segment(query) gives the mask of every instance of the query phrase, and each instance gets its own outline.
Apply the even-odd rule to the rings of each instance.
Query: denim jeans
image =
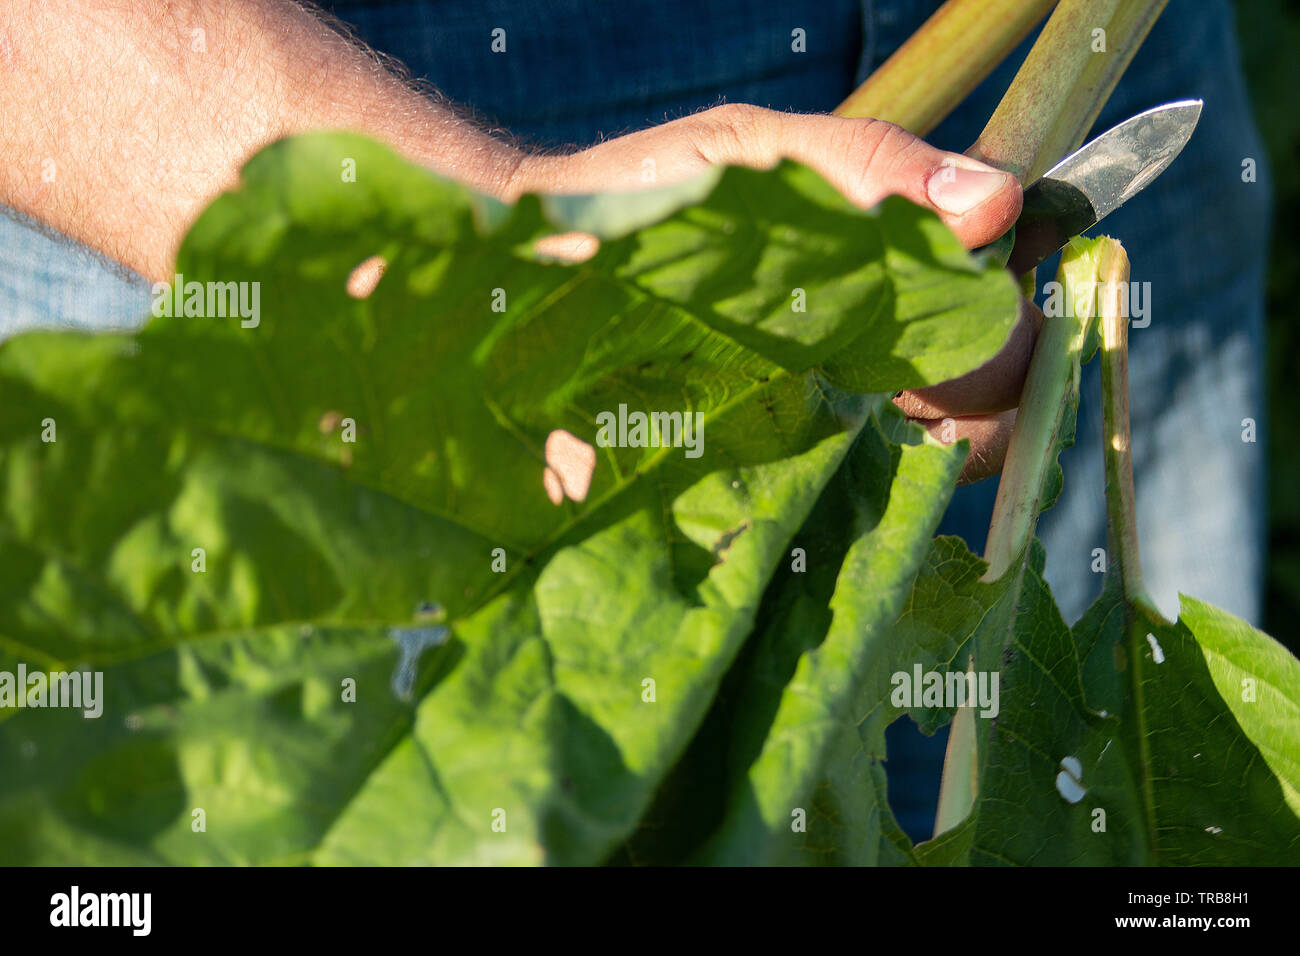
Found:
[[[1193,95],[1206,100],[1200,126],[1180,158],[1136,200],[1106,219],[1104,231],[1121,239],[1131,255],[1134,280],[1150,284],[1149,325],[1131,332],[1131,377],[1136,479],[1144,571],[1155,601],[1172,615],[1181,589],[1254,621],[1260,616],[1265,530],[1263,295],[1271,191],[1267,161],[1250,113],[1227,0],[1172,0],[1098,120],[1097,132],[1149,106]],[[369,44],[407,63],[412,72],[491,123],[536,146],[585,145],[727,100],[798,111],[829,111],[937,8],[940,0],[621,0],[617,3],[594,0],[340,0],[327,5]],[[37,326],[129,327],[143,322],[149,311],[149,283],[108,264],[71,240],[42,232],[12,213],[0,218],[0,338]],[[1065,491],[1039,525],[1048,555],[1047,577],[1068,621],[1077,618],[1100,585],[1093,554],[1105,541],[1098,375],[1095,361],[1085,372],[1076,446],[1064,454]],[[926,836],[932,818],[944,735],[925,741],[895,726],[889,736],[891,799],[900,821],[914,837]],[[958,152],[973,142],[1030,46],[1028,39],[929,139]],[[989,481],[958,490],[941,531],[962,535],[978,553],[982,548],[997,482]],[[505,29],[506,55],[491,52],[491,33]],[[1256,422],[1256,442],[1242,441],[1243,419]],[[804,30],[806,53],[791,53],[795,29]],[[1256,160],[1256,181],[1241,178],[1245,159]],[[1055,271],[1055,259],[1040,268],[1040,283]]]

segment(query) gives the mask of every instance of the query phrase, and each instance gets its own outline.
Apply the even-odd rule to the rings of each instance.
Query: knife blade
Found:
[[[1022,212],[1016,223],[1015,242],[1006,265],[1017,275],[1023,275],[1056,252],[1071,238],[1091,228],[1154,180],[1179,154],[1196,128],[1203,104],[1199,98],[1172,102],[1144,111],[1106,131],[1055,165],[1024,191]]]

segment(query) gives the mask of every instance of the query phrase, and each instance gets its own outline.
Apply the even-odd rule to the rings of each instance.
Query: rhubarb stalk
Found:
[[[1056,0],[949,0],[836,109],[837,116],[868,117],[892,122],[922,137],[933,129],[1002,61],[1055,4]]]
[[[1081,143],[1128,64],[1168,0],[1061,0],[969,155],[1009,172],[1028,185]],[[1065,308],[1066,316],[1048,317],[1037,342],[1002,475],[985,553],[989,565],[986,581],[1010,573],[1023,573],[1023,562],[1034,533],[1049,468],[1055,467],[1060,425],[1072,389],[1077,391],[1078,363],[1086,331],[1071,323],[1073,307]],[[944,832],[968,816],[978,795],[978,735],[973,716],[959,710],[950,733],[935,833]],[[1101,253],[1078,248],[1062,256],[1062,269],[1077,258]],[[1096,259],[1077,268],[1084,271],[1098,267]],[[1133,564],[1136,570],[1136,542],[1133,538]]]

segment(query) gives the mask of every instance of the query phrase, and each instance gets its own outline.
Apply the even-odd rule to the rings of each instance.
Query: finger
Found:
[[[783,154],[810,165],[847,196],[862,206],[873,206],[887,195],[896,194],[935,211],[969,249],[991,242],[1009,230],[1021,211],[1022,191],[1019,182],[1011,175],[963,155],[940,150],[895,125],[877,120],[775,113]]]
[[[1043,319],[1042,314],[1032,302],[1021,298],[1018,319],[1002,349],[990,360],[971,372],[949,381],[918,389],[905,391],[895,398],[895,404],[911,418],[932,419],[989,414],[1017,407],[1032,357],[1034,344]]]
[[[808,164],[851,200],[864,207],[873,206],[887,195],[898,194],[935,211],[969,249],[989,242],[1006,232],[1019,214],[1023,197],[1020,185],[1013,176],[965,156],[936,149],[900,127],[878,120],[784,113],[747,106],[722,106],[690,118],[697,121],[698,149],[710,162],[767,166],[784,157]]]
[[[1007,450],[1017,415],[1015,408],[997,414],[916,421],[936,440],[944,444],[951,444],[964,438],[970,439],[971,447],[958,482],[966,484],[984,479],[1000,472],[1005,460]]]
[[[1007,232],[1019,214],[1022,200],[1021,186],[1013,176],[962,155],[939,150],[895,125],[877,120],[784,113],[744,104],[726,104],[658,126],[614,139],[566,157],[545,157],[528,161],[517,178],[521,188],[554,193],[643,189],[682,180],[712,165],[739,165],[767,169],[785,157],[809,165],[852,201],[863,207],[872,207],[887,195],[898,194],[935,211],[969,249],[984,244]]]

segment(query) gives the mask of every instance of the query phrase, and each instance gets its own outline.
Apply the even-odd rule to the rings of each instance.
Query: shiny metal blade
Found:
[[[1025,190],[1023,211],[1016,225],[1016,241],[1007,265],[1017,276],[1030,270],[1061,248],[1070,238],[1089,229],[1153,181],[1183,149],[1195,129],[1203,104],[1199,98],[1168,103],[1140,113],[1107,131],[1061,161]]]

